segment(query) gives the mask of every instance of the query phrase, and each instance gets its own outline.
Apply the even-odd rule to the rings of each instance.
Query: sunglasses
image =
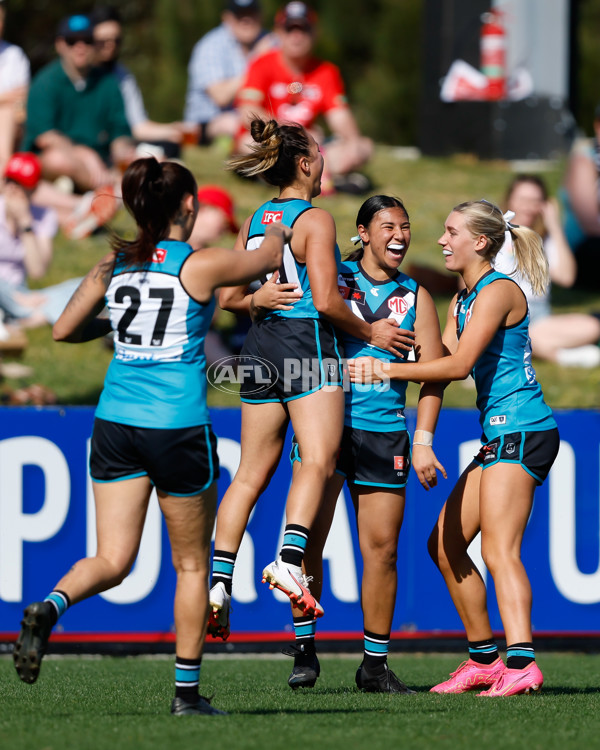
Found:
[[[84,37],[65,37],[64,40],[67,46],[72,47],[79,43],[92,46],[94,42],[92,37]]]
[[[104,39],[94,39],[94,45],[98,47],[104,47],[108,46],[112,44],[119,47],[122,41],[122,37],[118,37],[112,37]]]

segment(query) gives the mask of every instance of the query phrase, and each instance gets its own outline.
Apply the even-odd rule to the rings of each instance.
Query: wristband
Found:
[[[20,229],[20,233],[28,233],[33,232],[33,228],[32,224],[27,226]]]
[[[413,438],[413,445],[421,445],[431,447],[433,442],[433,433],[425,430],[415,430]]]

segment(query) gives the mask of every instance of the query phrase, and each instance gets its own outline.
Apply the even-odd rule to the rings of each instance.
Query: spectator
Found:
[[[594,127],[594,139],[580,139],[575,142],[568,161],[564,185],[561,195],[564,204],[565,234],[577,260],[577,274],[574,285],[577,289],[596,291],[600,291],[600,182],[599,178],[600,162],[600,104],[595,110]]]
[[[188,243],[196,250],[215,246],[227,231],[236,235],[240,229],[235,218],[233,200],[229,192],[219,186],[211,185],[206,185],[199,188],[198,193],[199,208],[197,217]],[[230,356],[234,353],[231,349],[230,343],[224,339],[223,330],[219,323],[219,317],[228,316],[233,316],[233,321],[231,325],[226,327],[231,336],[226,337],[235,340],[240,336],[244,338],[249,326],[247,316],[227,313],[216,307],[210,328],[205,337],[205,355],[209,365]]]
[[[313,53],[316,36],[317,14],[302,2],[295,1],[289,3],[277,13],[274,23],[280,45],[251,62],[237,100],[244,128],[238,139],[237,148],[244,153],[251,147],[249,124],[254,117],[275,118],[279,122],[296,122],[308,129],[323,149],[329,177],[324,177],[322,194],[334,189],[357,194],[370,190],[370,182],[364,175],[354,172],[368,161],[373,151],[372,141],[361,134],[346,99],[344,84],[339,69],[332,63],[317,59]],[[321,115],[333,137],[327,140],[315,124]]]
[[[53,210],[35,205],[30,198],[40,179],[41,169],[40,161],[34,154],[17,152],[10,159],[3,174],[5,182],[0,198],[0,310],[11,328],[30,328],[55,322],[81,279],[74,279],[41,290],[30,290],[27,285],[28,279],[40,280],[45,275],[52,261],[53,240],[58,228],[57,217]]]
[[[262,27],[259,0],[227,0],[220,25],[206,34],[194,47],[188,69],[188,84],[184,118],[187,122],[199,124],[199,142],[204,145],[221,136],[233,138],[238,131],[240,122],[238,113],[234,107],[235,97],[244,77],[249,57],[259,51],[264,51],[271,41]]]
[[[25,119],[25,105],[30,78],[30,65],[27,57],[21,48],[2,40],[6,14],[5,5],[0,1],[0,172],[3,171],[22,134],[21,130]]]
[[[96,62],[102,69],[113,74],[118,80],[125,107],[126,116],[134,138],[139,142],[145,142],[160,147],[167,158],[175,158],[180,156],[180,147],[183,136],[183,122],[162,123],[151,121],[144,106],[142,94],[133,73],[119,61],[122,42],[122,22],[120,13],[116,7],[108,5],[95,7],[91,14]]]
[[[218,186],[212,185],[206,185],[199,188],[198,193],[199,209],[192,233],[188,242],[195,250],[215,245],[226,232],[237,234],[239,227],[235,219],[233,198],[228,191]]]
[[[592,367],[600,365],[600,348],[596,345],[600,338],[600,319],[592,315],[582,313],[552,314],[550,303],[550,290],[536,296],[527,280],[515,271],[516,265],[511,241],[507,241],[496,257],[494,263],[496,270],[514,277],[526,295],[530,317],[530,326],[529,330],[533,356],[567,366]],[[543,250],[548,260],[550,281],[564,287],[572,287],[577,273],[576,261],[563,233],[557,202],[549,199],[546,183],[537,175],[518,175],[513,179],[506,193],[505,207],[514,213],[514,224],[535,230],[543,239]]]
[[[50,181],[65,175],[71,179],[78,190],[85,191],[114,184],[118,176],[112,166],[134,158],[134,147],[118,83],[114,77],[94,68],[92,25],[88,16],[74,15],[61,20],[57,32],[55,45],[59,57],[37,73],[32,82],[28,102],[26,131],[22,148],[38,153],[41,159],[43,176]]]

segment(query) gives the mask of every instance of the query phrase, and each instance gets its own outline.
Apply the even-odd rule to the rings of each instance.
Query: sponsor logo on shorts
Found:
[[[490,417],[489,424],[492,426],[505,425],[506,423],[506,415],[496,415]]]
[[[283,216],[283,211],[265,211],[262,218],[261,223],[265,225],[281,221]]]
[[[394,456],[394,470],[398,470],[402,471],[404,469],[405,465],[405,457],[403,456]]]
[[[496,444],[489,444],[481,447],[480,451],[477,455],[477,460],[483,463],[488,462],[496,458],[496,452],[497,448]]]
[[[166,260],[167,254],[167,250],[163,248],[156,248],[152,256],[152,262],[161,264]]]

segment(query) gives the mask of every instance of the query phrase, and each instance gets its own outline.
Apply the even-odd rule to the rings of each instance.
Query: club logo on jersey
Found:
[[[372,294],[376,297],[378,297],[379,293],[379,289],[377,288],[371,288],[370,290],[371,294]]]
[[[403,456],[394,456],[394,470],[398,470],[402,471],[404,469],[405,465],[405,457]]]
[[[261,223],[265,225],[281,221],[283,216],[283,211],[265,211],[262,218]]]
[[[346,286],[342,286],[338,285],[338,289],[342,298],[346,300],[350,298],[350,292],[351,292],[350,288]]]
[[[491,426],[505,425],[506,423],[506,415],[497,415],[495,416],[491,416],[489,422]]]
[[[403,297],[396,296],[388,299],[388,307],[392,313],[401,315],[405,315],[408,311],[408,304]]]
[[[152,263],[163,263],[166,259],[167,254],[167,250],[163,248],[156,248],[153,254],[152,259]]]

